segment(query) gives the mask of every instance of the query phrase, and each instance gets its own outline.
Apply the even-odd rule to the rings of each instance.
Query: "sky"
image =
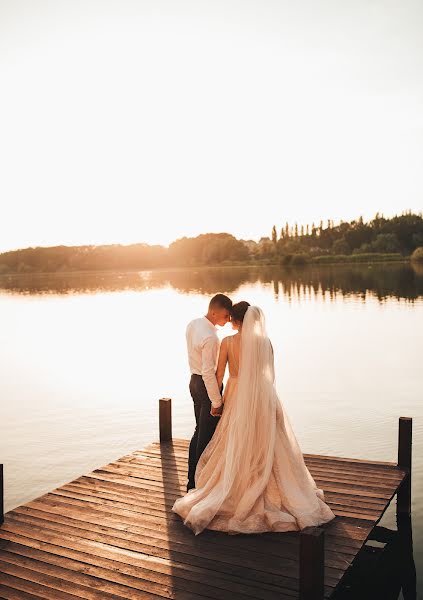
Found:
[[[179,237],[225,231],[247,240],[269,235],[273,225],[317,223],[328,219],[349,221],[362,215],[366,221],[379,212],[389,217],[409,209],[418,212],[423,209],[423,7],[421,0],[39,0],[0,0],[0,251],[39,246],[92,244],[169,243]]]

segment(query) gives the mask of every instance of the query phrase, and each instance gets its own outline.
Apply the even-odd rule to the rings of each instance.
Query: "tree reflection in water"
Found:
[[[282,297],[288,300],[316,296],[331,300],[338,296],[350,297],[354,296],[364,300],[370,295],[382,302],[390,297],[411,302],[423,296],[423,265],[416,263],[404,264],[388,263],[368,265],[348,265],[306,266],[302,268],[293,268],[269,266],[257,267],[224,267],[189,269],[117,272],[112,271],[68,273],[6,275],[0,276],[0,291],[21,294],[67,294],[130,290],[144,290],[171,287],[183,293],[213,294],[219,292],[231,294],[235,292],[241,285],[258,283],[271,286],[276,299]]]

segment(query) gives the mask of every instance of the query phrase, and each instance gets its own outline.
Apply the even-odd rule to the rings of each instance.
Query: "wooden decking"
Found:
[[[5,514],[0,531],[0,597],[10,599],[46,598],[53,600],[82,598],[97,599],[121,598],[152,599],[166,598],[190,600],[209,598],[224,600],[292,600],[300,597],[313,598],[313,588],[300,583],[300,545],[310,532],[270,533],[251,535],[232,535],[206,530],[196,537],[171,510],[174,500],[185,492],[188,440],[174,439],[151,444],[81,477]],[[324,530],[324,598],[330,598],[400,486],[400,510],[409,510],[409,488],[412,467],[389,463],[305,454],[306,463],[317,484],[324,489],[327,501],[337,518],[317,530]],[[404,439],[400,427],[400,460],[409,460]],[[302,546],[303,561],[316,546]],[[313,573],[305,575],[313,583]]]

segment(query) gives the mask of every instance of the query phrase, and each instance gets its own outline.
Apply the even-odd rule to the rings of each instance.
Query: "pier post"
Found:
[[[308,527],[300,532],[300,545],[299,568],[299,600],[323,600],[324,596],[324,529],[317,527]]]
[[[410,515],[411,513],[411,477],[412,455],[412,418],[408,417],[399,417],[398,442],[398,467],[404,468],[408,469],[408,474],[404,479],[397,492],[397,514],[404,513]]]
[[[3,464],[0,464],[0,526],[4,521],[4,483]]]
[[[159,401],[159,420],[160,442],[172,441],[172,423],[171,402],[171,398],[161,398]]]

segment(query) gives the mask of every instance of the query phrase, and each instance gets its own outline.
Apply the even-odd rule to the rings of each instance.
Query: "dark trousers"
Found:
[[[189,386],[190,392],[193,400],[196,425],[189,447],[189,455],[188,478],[187,491],[195,486],[195,470],[200,456],[212,437],[220,417],[211,415],[210,412],[212,404],[209,398],[203,379],[201,375],[192,374]],[[223,389],[223,384],[221,390]]]

